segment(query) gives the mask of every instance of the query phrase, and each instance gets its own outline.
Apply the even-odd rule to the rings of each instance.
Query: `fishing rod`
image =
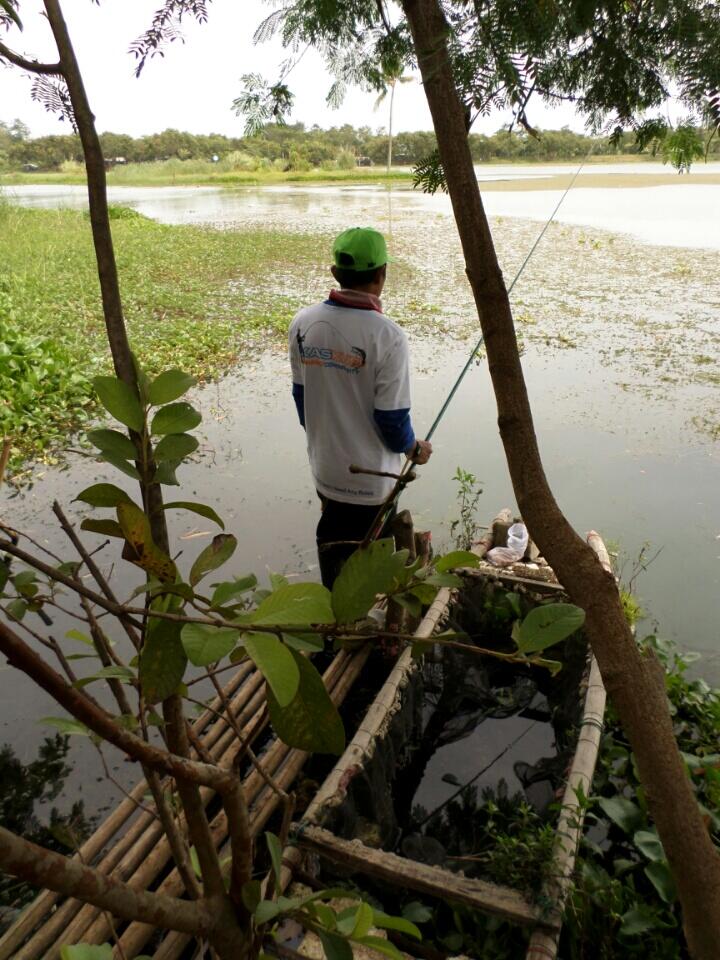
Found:
[[[385,474],[395,478],[396,482],[389,496],[381,506],[361,545],[364,546],[378,538],[388,518],[396,506],[400,496],[408,483],[415,479],[415,473],[413,469],[416,465],[408,456],[399,474]],[[572,188],[594,148],[592,144],[535,240],[507,290],[509,297],[565,199]],[[456,379],[425,437],[426,442],[430,441],[456,394],[484,342],[484,338],[482,334],[472,350],[464,366]],[[350,471],[356,473],[373,473],[352,465]]]

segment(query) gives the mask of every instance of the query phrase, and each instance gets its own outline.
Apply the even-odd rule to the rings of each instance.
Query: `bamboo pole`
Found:
[[[24,911],[19,919],[0,940],[0,960],[31,960],[42,955],[53,943],[55,938],[82,909],[95,912],[96,908],[83,905],[80,901],[69,899],[51,914],[53,908],[62,897],[46,890]],[[91,864],[112,838],[137,812],[137,805],[149,789],[143,778],[87,841],[81,846],[77,858]],[[125,879],[127,871],[122,870],[124,859],[138,845],[146,846],[145,837],[150,837],[149,850],[156,843],[159,836],[158,825],[151,813],[140,812],[135,821],[112,847],[97,866],[105,872],[115,871]],[[234,709],[239,709],[249,693],[254,709],[258,707],[257,692],[264,682],[261,674],[250,665],[243,664],[224,688],[225,695],[230,698]],[[216,756],[221,756],[234,735],[231,729],[229,738],[211,709],[206,709],[192,726],[198,737],[208,729],[207,742],[211,751],[215,748]],[[45,916],[50,918],[21,951],[15,952]],[[223,706],[217,696],[210,704],[214,711]],[[260,691],[260,700],[264,701],[264,695]],[[246,711],[240,713],[241,721]]]
[[[537,928],[530,938],[526,960],[556,960],[564,908],[571,886],[577,852],[582,834],[584,813],[577,794],[581,791],[587,797],[590,792],[602,734],[606,695],[605,689],[597,662],[591,652],[589,674],[582,720],[575,753],[565,789],[554,845],[552,877],[544,893],[554,902],[553,913],[557,925],[553,930]],[[612,572],[610,561],[604,542],[594,530],[587,534],[587,540],[605,569]]]
[[[364,667],[370,652],[370,644],[352,654],[343,650],[335,659],[323,677],[332,699],[336,706],[340,704]],[[288,788],[308,758],[308,754],[295,750],[277,739],[261,759],[264,768],[283,790]],[[280,802],[278,795],[269,788],[262,777],[256,770],[252,770],[244,785],[250,813],[251,832],[255,837],[265,824]],[[146,924],[132,923],[120,937],[120,946],[128,957],[134,956],[144,946],[155,931]],[[224,843],[228,834],[225,812],[221,811],[211,823],[211,829],[218,849]],[[166,939],[172,938],[171,944],[166,949],[166,955],[178,957],[191,938],[184,935],[170,933]],[[160,886],[159,891],[168,894],[182,884],[177,871],[173,870]],[[99,942],[106,934],[99,928],[91,932],[95,942]],[[170,953],[172,942],[178,952]]]

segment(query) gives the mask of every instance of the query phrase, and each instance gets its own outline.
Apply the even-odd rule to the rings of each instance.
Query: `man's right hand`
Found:
[[[406,456],[414,463],[419,465],[426,464],[432,454],[432,445],[429,441],[421,440],[416,440],[412,447],[406,452]]]

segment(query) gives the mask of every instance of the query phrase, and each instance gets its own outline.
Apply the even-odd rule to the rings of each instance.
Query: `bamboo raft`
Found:
[[[567,774],[560,813],[556,826],[550,880],[535,903],[514,889],[426,864],[367,845],[359,839],[344,839],[325,827],[346,800],[350,783],[368,764],[402,704],[404,693],[420,668],[410,649],[405,649],[370,708],[353,739],[315,797],[300,823],[294,825],[293,845],[285,849],[283,882],[290,883],[293,869],[305,864],[308,853],[355,876],[376,879],[402,890],[407,889],[441,900],[460,903],[482,912],[495,915],[531,930],[525,960],[554,960],[557,954],[564,907],[569,892],[576,856],[582,832],[584,812],[578,798],[579,791],[589,795],[600,743],[605,705],[605,689],[594,656],[589,652],[583,680],[582,705],[577,742]],[[507,529],[509,512],[503,510],[476,551],[481,557],[479,567],[464,572],[468,578],[489,578],[509,589],[525,589],[562,600],[564,590],[548,566],[516,564],[509,569],[498,569],[483,559],[499,529]],[[448,613],[454,599],[454,590],[441,589],[414,635],[418,640],[430,640]],[[592,530],[587,539],[606,569],[610,569],[609,558],[601,537]]]
[[[400,656],[345,751],[306,810],[301,824],[295,825],[293,844],[284,851],[282,885],[286,887],[309,853],[353,869],[357,874],[378,878],[433,897],[458,902],[532,929],[526,960],[554,960],[565,906],[584,818],[575,793],[579,787],[589,793],[601,735],[605,693],[595,659],[588,657],[581,725],[557,826],[551,885],[543,892],[552,909],[540,908],[515,890],[418,862],[334,835],[322,826],[330,810],[342,803],[350,780],[374,753],[375,745],[398,708],[404,691],[418,666],[408,647]],[[99,944],[117,937],[120,955],[132,960],[158,932],[146,924],[117,922],[95,907],[46,891],[39,895],[0,939],[0,960],[59,960],[61,946],[79,943]],[[76,857],[141,889],[151,889],[179,897],[184,887],[159,823],[145,799],[148,787],[142,780],[82,846]],[[232,764],[247,744],[255,742],[268,725],[263,678],[251,663],[242,664],[222,691],[244,736],[241,744],[230,724],[217,713],[223,704],[218,696],[194,723],[192,741],[197,755]],[[496,580],[505,587],[561,597],[562,588],[549,568],[517,564],[503,571],[481,559],[509,521],[506,511],[497,518],[485,541],[475,549],[481,558],[479,567],[464,572],[470,578],[482,577]],[[355,652],[340,651],[322,677],[334,703],[339,706],[362,671],[370,653],[370,644]],[[263,768],[286,791],[302,770],[309,756],[272,738],[259,760]],[[258,836],[281,802],[257,770],[250,768],[244,780],[253,835]],[[431,640],[455,599],[455,591],[443,587],[413,635],[419,640]],[[180,960],[192,941],[188,935],[170,932],[154,947],[154,960]],[[210,790],[203,790],[212,833],[220,852],[228,838],[227,823]],[[610,562],[600,536],[592,532],[587,539],[608,569]]]

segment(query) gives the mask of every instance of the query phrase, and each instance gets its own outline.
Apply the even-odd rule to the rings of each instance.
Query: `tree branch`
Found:
[[[49,694],[70,714],[98,735],[124,752],[133,759],[182,781],[188,781],[207,786],[221,794],[232,788],[233,778],[228,772],[212,766],[167,752],[154,746],[119,726],[112,717],[80,691],[69,686],[58,673],[47,664],[15,633],[6,625],[0,622],[0,652],[5,654],[10,664],[24,672]]]
[[[214,906],[210,901],[190,901],[134,889],[125,883],[96,869],[27,841],[0,826],[0,864],[3,870],[29,883],[80,899],[125,920],[144,922],[160,928],[171,929],[197,936],[209,936],[215,927]]]
[[[47,64],[35,61],[28,60],[10,49],[4,43],[0,42],[0,57],[4,59],[26,71],[41,75],[52,75],[63,76],[62,66],[59,62],[54,64]]]
[[[204,806],[197,784],[186,780],[178,780],[178,790],[187,822],[189,833],[197,854],[206,895],[224,895],[224,883],[215,845],[211,833]],[[168,743],[169,748],[176,754],[185,758],[189,757],[189,747],[181,697],[175,695],[163,701],[163,712]]]

